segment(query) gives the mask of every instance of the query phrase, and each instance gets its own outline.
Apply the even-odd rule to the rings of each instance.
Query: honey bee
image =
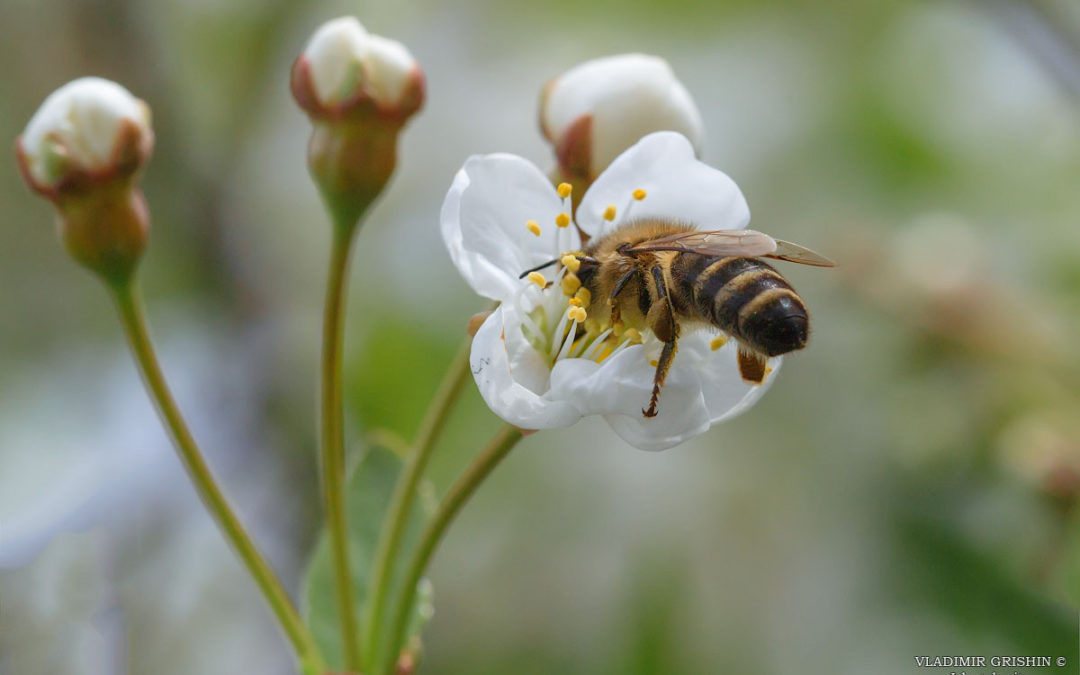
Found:
[[[570,254],[578,261],[576,272],[568,269],[590,293],[589,316],[631,328],[649,328],[664,345],[657,361],[649,406],[641,411],[646,418],[656,416],[659,397],[677,349],[680,333],[709,326],[738,341],[738,368],[744,381],[760,386],[767,373],[767,358],[803,348],[808,340],[809,316],[804,303],[789,283],[763,257],[822,267],[834,267],[834,262],[803,247],[751,230],[700,231],[690,226],[657,220],[646,220],[626,224],[606,236],[590,241],[583,251]],[[533,271],[564,261],[563,257],[522,273],[522,277]]]

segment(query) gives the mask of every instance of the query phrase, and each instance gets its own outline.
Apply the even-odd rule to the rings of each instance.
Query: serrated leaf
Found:
[[[395,484],[403,466],[399,457],[390,450],[377,446],[369,449],[351,473],[346,489],[346,500],[350,563],[355,596],[354,601],[358,618],[364,618],[368,576],[372,568],[374,551]],[[338,618],[338,606],[328,540],[324,529],[310,558],[304,580],[303,611],[305,619],[331,668],[343,669],[342,642]],[[431,512],[422,502],[414,506],[403,544],[403,551],[408,553]],[[418,645],[419,632],[426,620],[417,616],[410,623],[410,634],[406,645]],[[415,614],[431,616],[430,592],[426,601],[416,603]],[[395,572],[403,566],[399,559]]]

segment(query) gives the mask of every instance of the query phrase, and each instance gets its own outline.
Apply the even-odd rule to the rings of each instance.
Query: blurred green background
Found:
[[[87,73],[116,79],[152,106],[158,145],[144,182],[155,223],[142,277],[164,366],[213,466],[290,588],[296,589],[320,522],[314,439],[319,316],[329,229],[302,159],[309,125],[287,93],[288,68],[312,30],[325,19],[353,12],[373,31],[405,41],[427,72],[428,103],[404,134],[398,173],[363,230],[353,268],[347,340],[346,394],[352,440],[377,427],[410,437],[473,313],[484,306],[457,276],[438,236],[437,212],[454,173],[469,154],[506,150],[551,165],[535,120],[541,83],[585,58],[639,50],[666,57],[702,109],[708,135],[703,159],[731,174],[747,195],[756,228],[812,247],[841,262],[837,271],[785,268],[815,315],[812,345],[789,359],[771,392],[750,412],[677,449],[655,454],[632,450],[597,419],[527,438],[466,509],[434,561],[435,617],[427,632],[424,673],[913,673],[917,654],[1065,656],[1076,673],[1080,556],[1076,502],[1080,470],[1080,6],[1074,0],[955,2],[619,2],[301,2],[280,0],[4,0],[0,5],[0,138],[12,142],[47,93]],[[288,674],[292,659],[257,594],[193,495],[144,396],[103,290],[64,256],[47,205],[29,193],[9,157],[0,170],[0,673]],[[433,462],[432,479],[442,491],[499,424],[470,384]]]

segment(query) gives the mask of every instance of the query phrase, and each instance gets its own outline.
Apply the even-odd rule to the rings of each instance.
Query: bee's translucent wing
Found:
[[[756,231],[740,229],[736,230],[701,231],[687,232],[649,240],[625,249],[627,253],[633,253],[655,251],[670,251],[689,252],[713,256],[757,257],[771,254],[777,250],[777,243],[772,237]]]
[[[780,240],[775,240],[776,247],[774,251],[765,255],[769,257],[802,264],[820,267],[835,267],[835,263],[831,260],[812,251],[806,248],[793,243]]]

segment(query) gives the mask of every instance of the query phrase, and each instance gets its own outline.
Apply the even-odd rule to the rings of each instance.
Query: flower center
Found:
[[[534,349],[544,355],[550,368],[565,358],[586,358],[599,363],[629,347],[644,342],[638,330],[625,328],[620,321],[612,326],[607,312],[599,311],[590,316],[591,294],[575,273],[581,268],[580,251],[566,251],[561,233],[556,239],[556,256],[561,266],[551,282],[539,271],[530,272],[515,297],[514,302],[522,321],[521,329],[525,338]],[[556,189],[566,209],[554,219],[560,233],[573,224],[571,202],[572,186],[563,182]],[[629,215],[632,204],[645,198],[645,189],[633,190],[622,211],[623,218]],[[524,226],[535,236],[541,236],[541,226],[536,220],[528,220]],[[609,205],[602,216],[610,222],[616,219],[616,206]]]

